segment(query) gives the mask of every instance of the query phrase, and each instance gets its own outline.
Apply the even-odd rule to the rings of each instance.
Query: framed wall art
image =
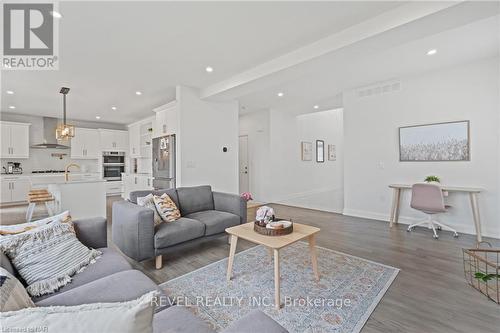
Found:
[[[450,122],[401,127],[399,129],[399,147],[400,161],[470,161],[470,126],[469,121],[456,121]]]
[[[324,158],[324,141],[322,140],[316,140],[316,162],[317,162],[321,163],[325,161]]]
[[[312,161],[312,143],[310,142],[301,142],[301,160],[304,161]]]

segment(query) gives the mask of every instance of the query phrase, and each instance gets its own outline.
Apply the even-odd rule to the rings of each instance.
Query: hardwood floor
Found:
[[[466,333],[485,332],[499,333],[500,323],[500,306],[488,299],[465,283],[463,270],[461,249],[475,246],[475,236],[461,234],[457,240],[448,232],[441,231],[439,240],[433,239],[430,230],[420,228],[410,233],[406,232],[405,225],[398,225],[390,230],[388,223],[373,220],[349,217],[337,214],[280,205],[272,205],[278,216],[322,228],[316,239],[317,245],[396,267],[401,271],[363,328],[362,333],[381,332],[462,332]],[[179,248],[163,256],[163,269],[155,270],[153,259],[138,264],[131,261],[134,267],[142,271],[159,284],[187,273],[228,256],[229,248],[226,237],[208,241],[198,245]],[[239,239],[237,253],[255,245]],[[111,221],[111,203],[121,198],[111,197],[108,200],[108,221]],[[0,208],[2,220],[16,215]],[[500,239],[486,239],[496,247],[500,247]]]

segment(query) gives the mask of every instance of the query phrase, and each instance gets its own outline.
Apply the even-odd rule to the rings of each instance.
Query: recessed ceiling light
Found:
[[[13,95],[15,93],[13,91],[9,90],[7,90],[6,93],[10,95]]]
[[[111,109],[113,110],[117,110],[117,107],[116,106],[112,106]]]
[[[8,107],[10,108],[8,109],[16,109],[16,107],[12,105]]]
[[[142,92],[140,91],[136,91],[135,94],[138,95],[142,95]]]
[[[427,54],[428,55],[433,55],[437,53],[437,50],[436,49],[432,49],[428,51]]]
[[[209,66],[205,68],[206,72],[210,73],[213,72],[214,69],[211,67]]]
[[[278,97],[283,97],[284,95],[284,93],[282,92],[280,92],[278,93],[277,94]]]
[[[94,117],[99,120],[100,119],[102,118],[99,116]]]
[[[314,109],[318,109],[320,107],[318,105],[314,105],[313,107]]]
[[[55,11],[51,11],[50,14],[55,18],[62,18],[62,14],[58,13],[60,12]]]

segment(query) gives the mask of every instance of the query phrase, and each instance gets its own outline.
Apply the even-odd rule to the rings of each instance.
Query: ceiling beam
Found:
[[[402,5],[379,15],[300,48],[280,56],[235,75],[227,79],[206,87],[200,91],[200,98],[206,98],[215,97],[220,94],[286,69],[335,51],[347,46],[417,20],[456,5],[464,1],[442,2],[422,2],[418,1]]]

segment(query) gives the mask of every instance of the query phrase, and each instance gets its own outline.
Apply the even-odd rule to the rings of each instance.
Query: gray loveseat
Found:
[[[246,202],[237,195],[217,192],[213,192],[210,186],[198,186],[156,191],[152,193],[159,195],[167,193],[175,203],[180,210],[182,217],[174,222],[162,223],[155,229],[153,218],[154,212],[148,208],[136,205],[137,197],[144,197],[153,191],[135,191],[130,193],[130,201],[119,201],[113,203],[112,237],[113,241],[123,253],[137,261],[156,258],[156,269],[162,268],[162,255],[175,246],[199,241],[208,237],[218,237],[225,233],[226,228],[246,222]]]
[[[103,218],[74,220],[75,229],[77,236],[82,243],[89,247],[99,249],[103,254],[97,262],[89,266],[82,272],[73,276],[72,282],[61,288],[55,293],[32,299],[37,306],[66,306],[102,302],[121,302],[135,299],[150,291],[157,290],[164,295],[163,293],[153,281],[141,272],[133,269],[126,259],[113,249],[107,247],[107,221]],[[173,305],[159,310],[154,316],[153,333],[216,333],[209,326],[185,307]],[[233,323],[230,327],[226,328],[222,333],[253,333],[258,332],[283,333],[287,331],[272,319],[259,310],[254,310]],[[19,278],[18,274],[5,254],[1,252],[0,257],[1,266]]]

